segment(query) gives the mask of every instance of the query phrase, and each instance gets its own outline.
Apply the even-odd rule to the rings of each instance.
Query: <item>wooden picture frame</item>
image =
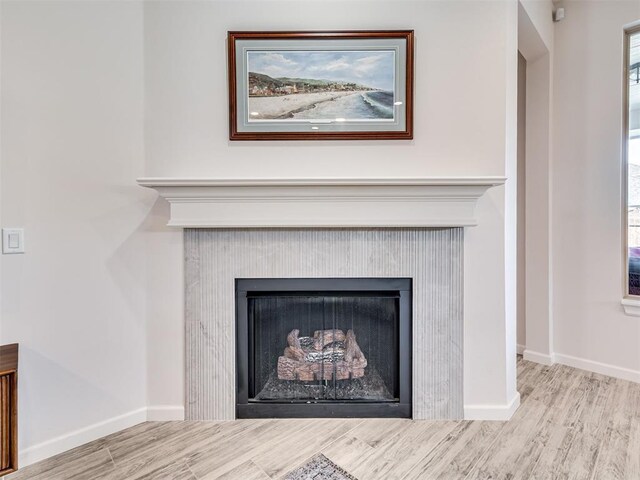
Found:
[[[231,141],[242,140],[409,140],[413,138],[413,51],[414,39],[412,30],[387,30],[383,31],[322,31],[228,32],[229,118],[229,137]]]

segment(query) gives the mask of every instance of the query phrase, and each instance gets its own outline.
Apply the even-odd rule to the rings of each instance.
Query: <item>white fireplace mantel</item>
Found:
[[[491,187],[504,184],[505,177],[398,178],[338,179],[221,179],[165,178],[139,178],[138,184],[155,190],[170,203],[171,211],[168,225],[187,228],[211,228],[360,227],[462,227],[476,225],[475,207],[479,198]]]

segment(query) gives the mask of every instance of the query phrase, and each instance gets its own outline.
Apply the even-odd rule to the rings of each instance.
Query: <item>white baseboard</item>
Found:
[[[522,355],[523,355],[524,351],[526,350],[526,346],[525,345],[517,344],[516,346],[516,350],[517,354]]]
[[[553,353],[549,355],[524,349],[523,358],[526,360],[545,365],[552,365],[556,363],[612,377],[635,382],[640,384],[640,371],[617,366],[568,355],[557,353]]]
[[[464,420],[479,420],[502,421],[506,421],[510,419],[519,407],[520,403],[520,395],[518,391],[513,398],[508,404],[500,405],[468,405],[464,406]]]
[[[523,356],[524,360],[525,360],[545,365],[549,366],[554,364],[555,362],[554,354],[552,353],[551,355],[533,351],[526,349],[523,352]]]
[[[24,467],[106,436],[147,421],[167,421],[184,419],[184,406],[154,406],[152,407],[144,407],[116,417],[111,418],[65,434],[26,448],[19,452],[19,466]]]
[[[185,411],[183,406],[160,405],[158,406],[154,406],[148,407],[147,412],[147,421],[181,421],[185,419]]]
[[[141,408],[131,412],[96,423],[29,447],[19,452],[19,465],[22,467],[35,463],[63,452],[103,437],[146,421],[147,415],[147,408]]]
[[[573,356],[555,353],[554,356],[556,362],[564,365],[605,375],[621,379],[640,383],[640,371],[589,360]]]

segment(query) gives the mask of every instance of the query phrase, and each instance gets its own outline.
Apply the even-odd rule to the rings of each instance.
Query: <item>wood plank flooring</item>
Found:
[[[319,452],[361,480],[489,479],[494,480],[539,479],[640,480],[640,385],[558,365],[547,367],[518,359],[518,381],[523,403],[510,422],[449,421],[441,422],[380,419],[360,420],[243,420],[231,422],[148,422],[93,442],[7,476],[6,480],[127,480],[150,479],[183,480],[265,480],[278,479]]]

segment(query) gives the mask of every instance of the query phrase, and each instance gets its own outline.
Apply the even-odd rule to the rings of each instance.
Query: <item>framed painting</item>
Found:
[[[230,140],[312,140],[413,139],[413,30],[395,30],[391,31],[228,32],[229,112]]]

